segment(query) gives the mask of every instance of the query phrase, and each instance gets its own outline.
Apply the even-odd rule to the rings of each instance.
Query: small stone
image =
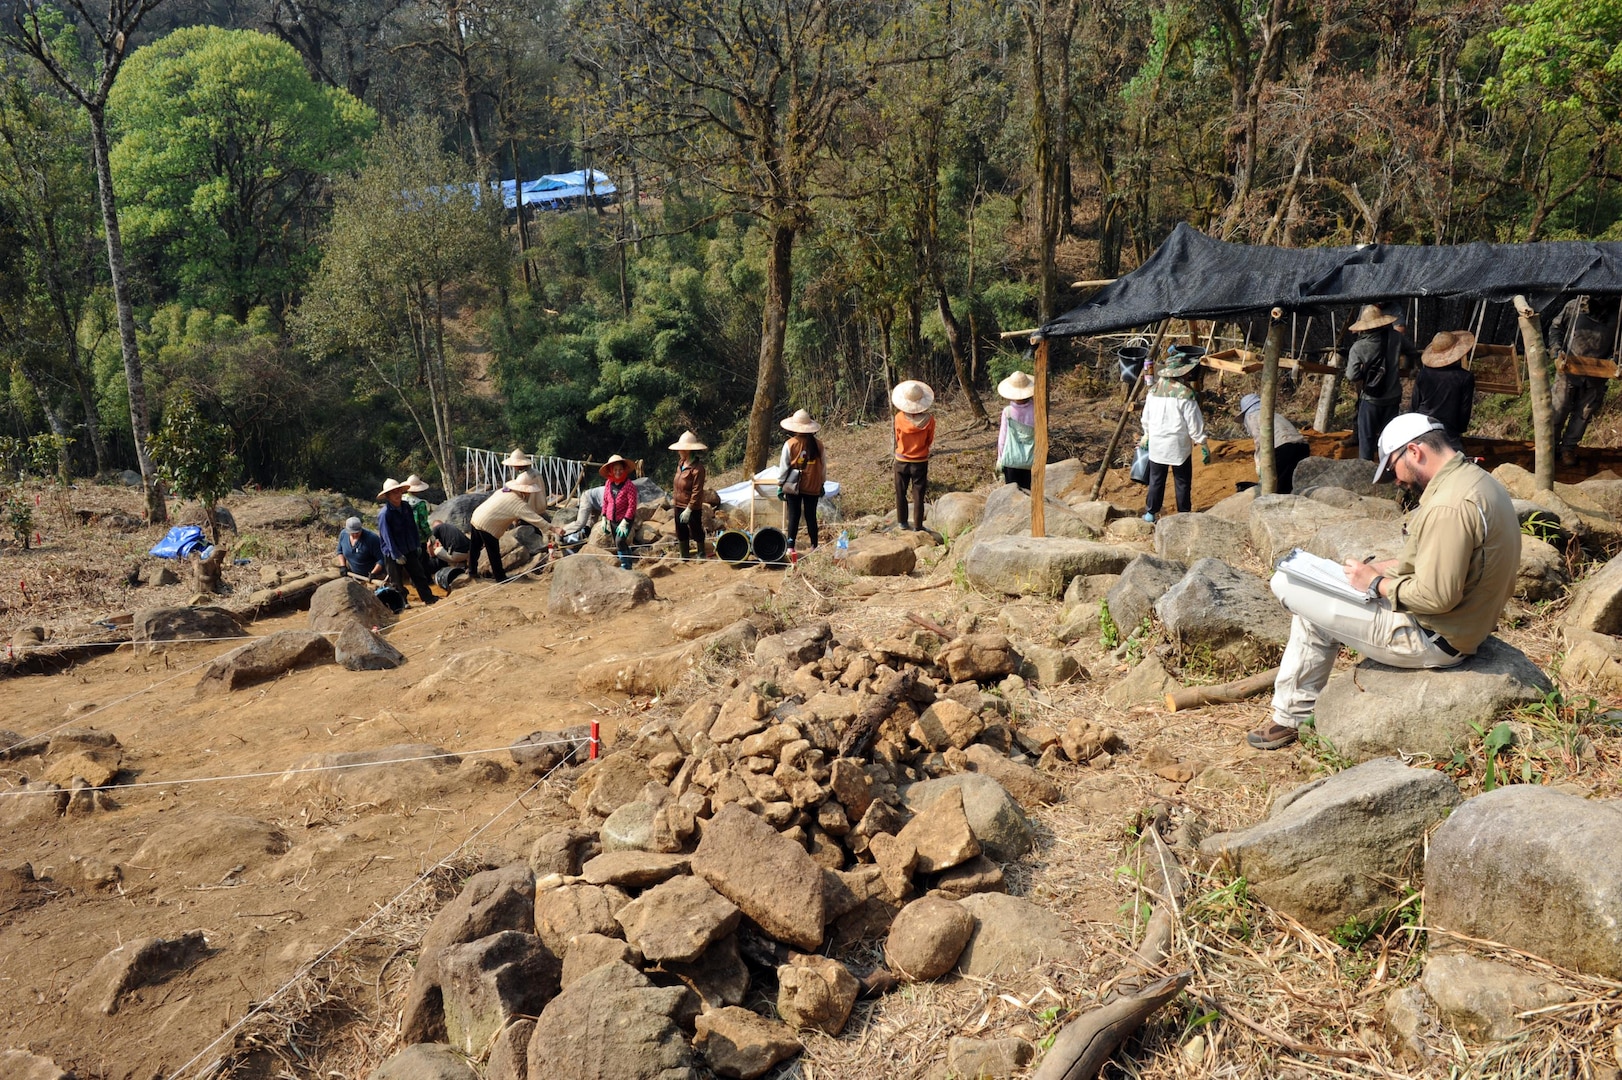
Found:
[[[958,788],[945,791],[925,807],[902,829],[897,839],[913,844],[917,851],[917,869],[927,873],[936,873],[960,864],[980,854],[981,847],[965,813],[962,789]]]
[[[605,964],[619,962],[638,968],[644,959],[636,948],[625,941],[596,933],[583,933],[570,938],[562,965],[560,988],[568,986],[583,976]]]
[[[777,1006],[779,1015],[791,1026],[798,1029],[815,1029],[837,1037],[845,1028],[859,992],[859,983],[845,966],[832,958],[797,953],[792,956],[789,964],[780,966],[777,971],[779,987]]]
[[[741,1080],[753,1080],[781,1062],[799,1053],[803,1048],[786,1024],[766,1019],[744,1008],[729,1006],[699,1015],[694,1045],[717,1074]]]
[[[1120,737],[1113,728],[1097,724],[1083,718],[1078,717],[1069,721],[1061,738],[1061,744],[1066,756],[1074,763],[1083,764],[1102,753],[1116,750],[1121,744]]]
[[[983,854],[941,874],[936,880],[934,892],[947,899],[956,900],[975,893],[986,892],[1008,892],[1004,872],[999,865]]]
[[[909,737],[926,748],[937,751],[953,748],[961,750],[974,741],[984,729],[984,721],[980,714],[949,698],[943,698],[930,705],[909,731]]]
[[[738,924],[741,914],[737,906],[718,893],[701,878],[681,876],[649,889],[617,912],[615,918],[624,930],[626,939],[638,948],[646,959],[656,962],[669,961],[690,962],[697,959],[714,942],[730,934]]]
[[[953,968],[975,928],[975,920],[960,904],[952,900],[927,896],[907,904],[895,918],[885,945],[887,966],[904,978],[914,981],[928,981],[941,977]]]

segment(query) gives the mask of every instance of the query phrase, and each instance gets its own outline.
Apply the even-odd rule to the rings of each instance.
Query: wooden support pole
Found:
[[[1145,386],[1149,372],[1157,361],[1170,323],[1169,318],[1161,323],[1158,333],[1138,377],[1133,384],[1124,403],[1122,414],[1106,448],[1095,483],[1090,494],[1090,500],[1099,500],[1105,480],[1126,425],[1131,415],[1139,390]]]
[[[1274,432],[1279,363],[1284,333],[1283,310],[1276,307],[1271,310],[1269,331],[1264,348],[1259,425],[1256,444],[1261,495],[1277,494],[1277,474]]]
[[[1555,458],[1552,403],[1548,377],[1549,357],[1537,312],[1521,294],[1513,298],[1526,356],[1529,390],[1534,427],[1534,474],[1536,490],[1553,490]]]
[[[1165,695],[1166,708],[1170,713],[1197,708],[1207,704],[1230,703],[1244,700],[1274,686],[1279,669],[1275,667],[1242,679],[1221,684],[1180,688]]]
[[[1031,536],[1045,537],[1045,469],[1048,453],[1048,418],[1047,414],[1049,341],[1040,334],[1032,338],[1035,347],[1034,450],[1031,484]]]
[[[1327,433],[1333,425],[1333,418],[1339,394],[1341,379],[1339,374],[1324,375],[1313,426],[1319,433]],[[1332,353],[1325,360],[1326,365],[1344,370],[1345,366],[1343,346],[1350,333],[1349,326],[1352,320],[1349,316],[1347,325],[1339,328],[1335,333]],[[1332,329],[1334,329],[1334,320],[1331,314]]]

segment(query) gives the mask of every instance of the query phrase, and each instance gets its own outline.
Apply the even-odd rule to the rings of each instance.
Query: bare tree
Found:
[[[93,158],[107,248],[109,268],[127,384],[136,455],[145,490],[149,520],[154,524],[167,522],[167,510],[157,473],[147,446],[150,424],[145,385],[109,161],[106,102],[143,19],[166,0],[107,0],[100,15],[91,13],[91,0],[62,0],[63,9],[73,18],[81,38],[87,38],[92,68],[88,72],[62,50],[60,9],[37,0],[12,0],[8,30],[0,38],[0,43],[34,59],[87,113],[91,129]]]

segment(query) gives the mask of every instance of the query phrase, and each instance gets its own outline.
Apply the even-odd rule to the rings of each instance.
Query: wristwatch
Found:
[[[1380,584],[1384,579],[1382,575],[1376,575],[1370,582],[1366,590],[1366,595],[1369,600],[1377,600],[1381,598],[1380,591]]]

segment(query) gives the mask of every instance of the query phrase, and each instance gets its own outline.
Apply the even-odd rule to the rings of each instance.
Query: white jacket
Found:
[[[1150,461],[1165,465],[1179,465],[1188,460],[1194,444],[1203,444],[1206,440],[1203,415],[1196,401],[1150,394],[1145,400],[1142,418],[1142,428],[1147,439]]]

